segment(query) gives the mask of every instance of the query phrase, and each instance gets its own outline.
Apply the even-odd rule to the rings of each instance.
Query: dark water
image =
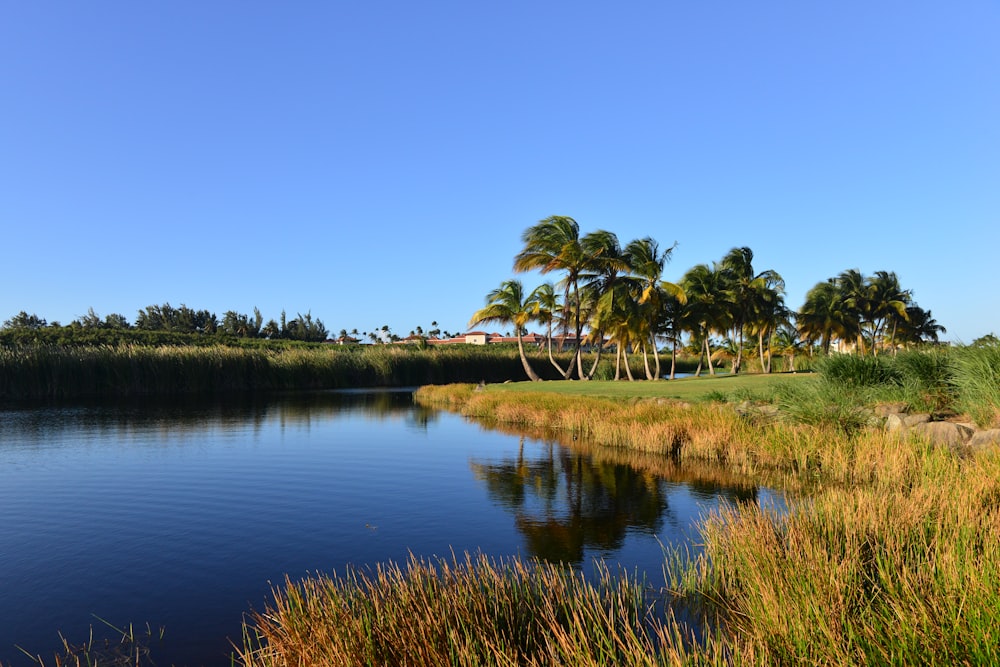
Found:
[[[93,625],[95,634],[113,635],[94,615],[116,624],[166,629],[162,640],[152,641],[153,656],[160,665],[229,665],[230,640],[239,641],[243,612],[266,605],[271,582],[357,565],[476,550],[499,556],[519,554],[588,565],[595,556],[661,582],[662,544],[680,544],[694,540],[693,520],[722,501],[772,503],[772,493],[752,486],[683,481],[564,448],[555,443],[485,430],[456,416],[414,407],[409,392],[314,393],[222,403],[0,407],[0,664],[31,664],[15,645],[50,658],[62,635],[72,641],[84,641]]]

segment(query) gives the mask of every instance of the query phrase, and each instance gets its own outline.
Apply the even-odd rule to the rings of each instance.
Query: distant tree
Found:
[[[112,313],[105,316],[104,327],[110,329],[129,329],[130,325],[127,319],[124,315],[117,313]]]
[[[253,317],[230,310],[225,313],[219,328],[219,332],[242,338],[255,338],[259,336],[261,332],[261,327],[262,317],[259,310],[255,308]]]
[[[281,329],[277,321],[271,319],[261,328],[261,336],[271,340],[275,340],[281,337]]]
[[[97,329],[104,328],[105,322],[94,310],[91,306],[86,315],[81,316],[72,322],[70,326],[77,326],[90,329]]]
[[[43,328],[47,326],[46,320],[34,314],[28,314],[24,311],[20,311],[18,314],[3,322],[3,329],[22,329],[35,330]]]
[[[993,333],[991,333],[974,339],[970,345],[972,347],[988,347],[1000,345],[1000,339]]]
[[[311,312],[307,312],[305,315],[299,314],[292,320],[286,322],[282,334],[283,337],[295,340],[314,342],[322,342],[328,337],[329,333],[321,320],[312,318]]]

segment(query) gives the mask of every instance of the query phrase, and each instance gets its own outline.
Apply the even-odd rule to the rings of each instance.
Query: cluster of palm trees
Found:
[[[810,351],[818,344],[827,352],[833,340],[852,341],[860,353],[936,337],[944,329],[913,302],[910,293],[901,289],[894,273],[881,271],[868,279],[853,269],[811,289],[800,314],[793,313],[784,303],[784,279],[774,270],[756,271],[750,247],[733,248],[718,262],[693,266],[676,284],[662,279],[662,273],[676,245],[664,249],[649,236],[622,245],[615,234],[604,229],[581,235],[578,223],[568,216],[551,216],[528,228],[522,236],[523,248],[514,259],[514,272],[560,273],[559,288],[549,281],[528,293],[519,279],[507,280],[487,295],[487,305],[472,315],[469,325],[490,322],[513,324],[525,373],[533,380],[539,379],[524,353],[522,337],[530,321],[547,326],[548,360],[564,378],[592,379],[605,349],[615,349],[615,379],[620,379],[623,367],[628,379],[634,379],[627,355],[641,354],[647,380],[661,377],[659,341],[671,345],[671,378],[674,374],[678,347],[685,338],[700,357],[698,373],[706,360],[709,372],[714,374],[713,358],[718,358],[720,349],[713,350],[714,335],[722,340],[721,348],[732,354],[732,373],[743,370],[746,340],[753,339],[763,372],[771,372],[771,349],[793,356],[799,351]],[[551,353],[554,328],[563,330],[559,341],[572,343],[572,356],[564,366]],[[586,343],[594,346],[597,354],[587,369],[581,351]]]
[[[857,353],[876,355],[884,349],[895,351],[899,346],[929,341],[937,342],[946,329],[935,321],[930,310],[924,310],[913,301],[911,292],[902,288],[895,272],[877,271],[873,276],[865,276],[856,269],[851,269],[816,285],[807,293],[804,305],[796,315],[797,328],[808,345],[818,344],[823,351],[829,353],[833,342],[839,342],[841,347],[853,348]]]

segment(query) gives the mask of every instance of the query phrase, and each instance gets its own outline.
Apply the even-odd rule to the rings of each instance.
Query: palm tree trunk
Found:
[[[596,354],[595,359],[590,371],[587,376],[587,380],[591,380],[596,372],[600,361],[603,349],[603,333],[601,336],[601,341],[598,345]]]
[[[733,374],[737,374],[741,371],[744,340],[743,339],[743,329],[741,325],[737,332],[734,326],[734,332],[738,335],[733,337],[738,339],[737,348],[737,355],[732,367]]]
[[[525,354],[520,327],[516,326],[518,347],[521,360],[525,371],[531,381],[536,382],[542,380],[535,372],[528,361]]]
[[[646,342],[644,340],[642,347],[642,352],[644,364],[644,368],[646,376],[647,382],[655,379],[651,371],[649,363],[647,348]]]
[[[622,348],[622,353],[625,364],[625,368],[628,379],[631,383],[635,381],[631,370],[627,350],[627,345]]]
[[[706,336],[704,341],[704,345],[706,353],[708,370],[710,375],[712,376],[716,375],[711,357],[711,353],[708,334]]]
[[[615,375],[614,380],[619,382],[620,377],[621,343],[616,343],[616,352],[615,371]]]
[[[581,348],[582,340],[582,334],[581,305],[578,284],[574,281],[574,288],[576,304],[575,322],[576,328],[575,354],[576,358],[577,373],[580,380],[586,380],[583,369]]]
[[[670,378],[671,380],[675,379],[676,363],[677,339],[676,335],[672,339],[671,356],[671,365]]]
[[[564,377],[567,375],[567,371],[560,366],[554,359],[552,351],[552,329],[551,322],[549,322],[548,327],[548,356],[551,363]]]
[[[654,334],[651,338],[655,363],[655,376],[652,380],[659,380],[661,376],[661,367],[660,360],[656,343]]]
[[[761,366],[763,372],[768,373],[770,372],[769,363],[765,365],[764,353],[763,338],[763,329],[758,332],[758,350],[760,358]]]

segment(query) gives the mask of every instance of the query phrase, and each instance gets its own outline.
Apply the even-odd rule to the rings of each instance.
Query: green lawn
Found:
[[[514,392],[548,392],[567,395],[596,396],[615,398],[668,398],[695,401],[717,396],[749,397],[754,396],[768,396],[779,383],[797,382],[816,377],[813,373],[783,374],[759,374],[702,376],[698,378],[692,377],[654,382],[642,381],[633,382],[621,381],[569,381],[521,382],[489,385],[489,391]]]

